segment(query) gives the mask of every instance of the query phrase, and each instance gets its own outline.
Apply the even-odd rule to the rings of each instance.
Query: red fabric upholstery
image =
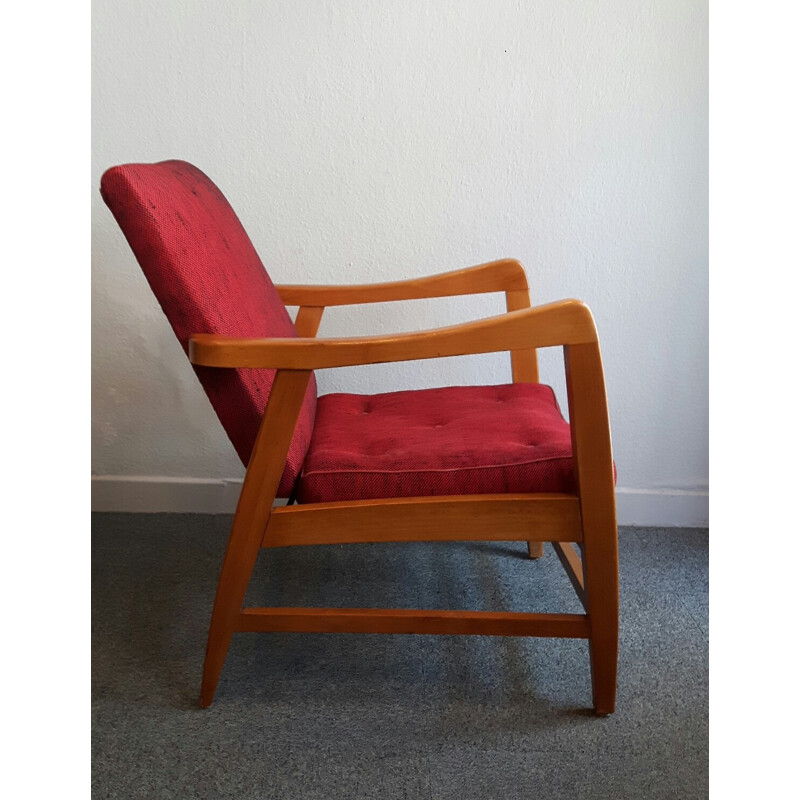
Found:
[[[496,386],[455,387],[364,396],[347,394],[333,394],[320,397],[312,440],[296,493],[299,502],[313,502],[435,495],[531,492],[575,492],[569,424],[563,418],[551,387],[538,384],[513,384]]]
[[[243,337],[295,337],[297,332],[244,228],[223,195],[209,178],[192,165],[181,161],[169,161],[153,164],[129,164],[111,168],[102,177],[101,194],[122,229],[146,277],[185,351],[191,334],[204,333]],[[248,461],[276,372],[268,370],[194,368],[216,412],[244,465]],[[288,497],[300,472],[310,441],[316,409],[316,383],[312,377],[290,448],[278,495]]]

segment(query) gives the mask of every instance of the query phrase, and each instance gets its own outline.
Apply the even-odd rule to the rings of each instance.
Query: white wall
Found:
[[[702,524],[707,520],[708,448],[707,310],[708,222],[707,6],[691,0],[567,2],[446,0],[426,2],[260,0],[97,2],[93,3],[93,450],[97,508],[169,507],[179,511],[186,487],[225,486],[184,480],[165,483],[154,501],[152,477],[239,479],[244,472],[97,189],[102,170],[116,163],[181,158],[195,163],[215,180],[236,209],[275,282],[367,282],[418,276],[507,256],[523,261],[536,303],[572,296],[586,300],[595,312],[604,352],[623,523]],[[365,392],[449,384],[504,382],[510,378],[507,356],[496,355],[320,372],[320,390]],[[420,329],[502,312],[500,295],[327,311],[321,335]],[[543,375],[564,397],[560,350],[542,355]],[[222,490],[220,503],[227,507],[235,493]]]

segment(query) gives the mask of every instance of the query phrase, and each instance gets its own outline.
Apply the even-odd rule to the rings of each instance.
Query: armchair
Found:
[[[238,219],[219,190],[201,171],[183,161],[116,166],[104,174],[100,190],[124,233],[247,470],[222,567],[209,632],[200,701],[203,708],[211,704],[234,633],[261,631],[460,634],[565,637],[588,639],[594,710],[603,716],[615,709],[618,633],[618,568],[613,466],[603,369],[595,324],[588,306],[574,299],[531,308],[524,269],[510,258],[421,279],[360,286],[273,286]],[[531,557],[540,557],[544,542],[551,542],[587,613],[576,614],[446,610],[328,608],[245,608],[242,603],[259,550],[286,546],[423,540],[526,540]],[[314,369],[494,352],[510,352],[513,383],[500,386],[446,388],[365,396],[336,394],[317,398]],[[405,334],[333,339],[315,338],[325,307],[504,291],[508,313],[459,325]],[[563,346],[570,421],[563,420],[551,388],[538,383],[536,347]],[[300,307],[293,324],[285,306]],[[290,505],[274,506],[276,497],[290,497]]]

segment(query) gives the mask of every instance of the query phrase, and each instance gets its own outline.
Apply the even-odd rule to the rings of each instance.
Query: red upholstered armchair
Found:
[[[115,166],[102,176],[101,194],[116,218],[247,471],[222,568],[209,632],[200,703],[211,704],[233,634],[245,631],[364,632],[576,637],[588,639],[595,712],[609,715],[615,708],[618,630],[618,570],[613,467],[603,370],[595,325],[588,307],[575,299],[531,308],[525,274],[518,261],[503,260],[416,280],[361,286],[274,286],[237,217],[217,187],[196,167],[181,161]],[[294,545],[424,540],[527,540],[531,557],[542,555],[542,543],[551,541],[587,613],[559,614],[401,609],[242,608],[246,589],[259,549]],[[454,387],[363,396],[336,393],[318,398],[313,369],[450,356],[510,350],[513,382],[502,386]],[[496,292],[506,293],[508,314],[460,325],[406,334],[336,339],[315,338],[325,306]],[[563,419],[551,388],[538,383],[536,347],[563,346],[571,425]],[[276,497],[290,497],[288,506],[273,506]],[[293,323],[285,306],[300,307]]]

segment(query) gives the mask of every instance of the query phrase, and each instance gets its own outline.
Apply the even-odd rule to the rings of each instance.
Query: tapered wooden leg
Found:
[[[270,516],[289,446],[310,377],[310,372],[279,370],[276,375],[250,460],[238,504],[219,581],[209,633],[201,690],[200,705],[205,708],[212,702],[249,581]]]
[[[259,550],[264,528],[268,522],[270,510],[259,515],[249,505],[243,508],[241,501],[235,517],[218,585],[209,633],[201,689],[200,705],[204,708],[209,706],[213,699],[231,641],[235,625]]]
[[[528,541],[528,552],[529,558],[534,559],[541,558],[544,554],[544,543],[537,541]]]
[[[590,534],[591,544],[584,547],[584,569],[590,631],[589,645],[594,709],[599,716],[614,713],[615,706],[617,674],[619,598],[618,572],[617,533],[615,528],[600,533],[596,531]]]
[[[617,670],[619,595],[617,537],[613,467],[605,387],[599,346],[595,343],[564,347],[574,464],[580,501],[583,532],[582,550],[586,600],[590,630],[590,654],[594,710],[601,715],[613,713],[615,706]]]

